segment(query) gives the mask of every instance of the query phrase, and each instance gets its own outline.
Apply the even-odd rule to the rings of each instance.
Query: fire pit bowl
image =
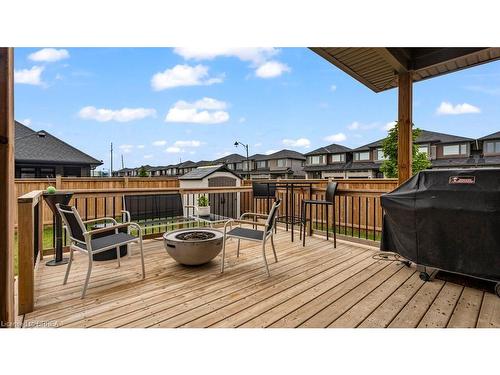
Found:
[[[192,228],[188,229],[181,229],[166,233],[163,236],[165,248],[169,255],[177,262],[184,265],[201,265],[209,262],[219,254],[222,248],[223,240],[223,235],[219,230],[200,228]]]

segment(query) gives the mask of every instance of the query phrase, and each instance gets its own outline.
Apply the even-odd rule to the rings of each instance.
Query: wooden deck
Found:
[[[184,267],[176,264],[165,251],[161,241],[152,240],[145,243],[147,278],[140,281],[140,262],[137,250],[130,259],[124,258],[120,269],[115,261],[97,262],[94,267],[86,299],[79,299],[87,266],[85,257],[77,253],[68,284],[62,285],[65,267],[50,267],[40,264],[36,272],[36,310],[24,317],[23,326],[28,327],[500,327],[500,298],[491,293],[439,280],[426,283],[420,280],[418,272],[399,263],[373,259],[376,248],[338,240],[337,249],[333,249],[333,243],[317,237],[307,238],[307,245],[304,249],[298,240],[291,244],[289,233],[280,230],[276,241],[279,263],[270,262],[271,278],[265,275],[259,247],[251,243],[243,243],[240,258],[236,258],[235,243],[229,243],[227,272],[219,274],[219,258],[207,265],[199,267]],[[269,250],[268,259],[273,259]]]

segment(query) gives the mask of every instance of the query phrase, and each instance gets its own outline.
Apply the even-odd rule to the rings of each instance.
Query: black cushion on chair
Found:
[[[262,240],[263,238],[263,231],[261,230],[256,230],[248,228],[238,227],[231,229],[227,234],[227,235],[231,236],[235,236],[245,238],[256,240]]]
[[[112,234],[104,237],[93,239],[91,241],[92,250],[95,251],[110,246],[128,241],[136,240],[140,239],[127,233],[115,233],[117,234]],[[76,243],[77,246],[83,249],[86,249],[86,244]]]

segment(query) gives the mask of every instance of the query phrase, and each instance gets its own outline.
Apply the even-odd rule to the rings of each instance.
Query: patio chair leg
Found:
[[[221,268],[220,272],[223,273],[224,271],[225,254],[226,240],[226,236],[224,236],[223,239],[223,245],[221,259]]]
[[[89,282],[91,274],[93,262],[92,259],[92,254],[89,253],[89,262],[87,274],[84,286],[82,293],[81,299],[84,299],[86,294],[87,289]]]
[[[265,251],[265,247],[266,241],[264,240],[262,244],[262,253],[265,266],[268,277],[270,277],[270,273],[266,257]]]
[[[277,264],[278,260],[277,255],[275,248],[273,236],[271,236],[270,240],[271,238],[271,242],[272,248],[274,255],[275,261]]]
[[[73,259],[73,249],[70,245],[70,250],[69,261],[66,270],[65,276],[64,278],[63,285],[66,285],[69,275]]]
[[[240,249],[240,244],[241,240],[239,239],[238,238],[237,253],[237,257],[239,257]]]
[[[120,258],[120,248],[118,247],[116,247],[116,251],[117,257],[118,267],[122,266],[121,265]]]
[[[143,244],[142,235],[140,235],[139,239],[140,251],[141,257],[142,275],[142,279],[144,280],[146,276],[145,273],[145,266],[144,259],[143,248]]]

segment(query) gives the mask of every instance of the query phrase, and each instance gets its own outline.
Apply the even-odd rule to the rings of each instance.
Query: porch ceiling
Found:
[[[381,92],[398,86],[398,74],[409,71],[413,73],[413,81],[416,82],[500,59],[500,48],[488,48],[484,47],[464,48],[386,48],[345,48],[323,47],[313,47],[310,49],[374,91]]]

